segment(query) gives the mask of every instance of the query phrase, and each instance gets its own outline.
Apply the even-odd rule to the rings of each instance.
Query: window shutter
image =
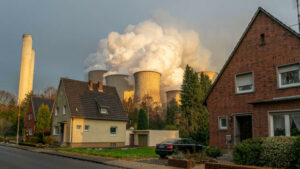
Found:
[[[281,73],[293,71],[298,70],[300,70],[300,64],[293,64],[295,65],[291,65],[280,67],[278,68],[278,72]]]
[[[237,82],[237,86],[242,86],[251,85],[253,84],[252,73],[248,73],[250,74],[237,75],[236,78]]]

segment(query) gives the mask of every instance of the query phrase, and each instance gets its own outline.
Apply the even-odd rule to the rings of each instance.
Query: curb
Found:
[[[100,164],[108,166],[116,167],[126,169],[130,169],[132,168],[128,168],[120,166],[109,164],[95,160],[91,159],[81,158],[73,156],[66,155],[62,153],[61,154],[54,152],[50,153],[52,152],[38,152],[33,150],[18,146],[12,146],[5,144],[0,144],[0,146],[7,147],[15,148],[28,151],[33,152],[45,154],[55,156],[63,157],[73,159],[84,161]]]

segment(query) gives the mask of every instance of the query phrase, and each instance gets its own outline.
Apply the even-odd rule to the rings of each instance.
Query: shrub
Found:
[[[297,137],[292,148],[292,152],[291,152],[293,157],[291,165],[291,168],[300,168],[300,136],[297,136]]]
[[[38,143],[42,142],[42,141],[39,137],[35,136],[34,136],[30,138],[30,142],[35,143],[35,144]]]
[[[166,125],[164,128],[164,130],[177,130],[177,127],[174,125]]]
[[[215,158],[219,156],[220,156],[221,152],[220,154],[220,149],[218,148],[210,148],[208,145],[205,149],[206,154],[211,157]]]
[[[233,149],[233,160],[236,164],[253,165],[259,165],[259,160],[261,152],[261,146],[263,139],[261,138],[251,138],[253,139],[248,139],[241,142],[236,145]]]
[[[264,139],[261,145],[262,150],[261,151],[260,162],[261,160],[262,164],[270,167],[283,168],[291,168],[292,162],[295,157],[293,157],[292,149],[295,142],[295,137],[290,137],[280,136],[278,137],[269,137]]]
[[[54,145],[55,141],[55,138],[51,136],[45,136],[43,139],[43,141],[45,144]]]

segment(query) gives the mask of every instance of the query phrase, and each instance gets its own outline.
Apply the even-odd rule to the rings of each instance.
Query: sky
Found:
[[[61,77],[64,77],[81,80],[86,80],[86,75],[84,69],[84,62],[90,54],[97,52],[99,40],[106,38],[110,32],[118,32],[122,33],[128,25],[135,25],[148,19],[152,16],[159,12],[164,12],[183,23],[198,33],[203,46],[211,52],[211,70],[219,72],[233,49],[259,6],[262,7],[274,16],[289,26],[297,23],[297,17],[296,0],[228,0],[224,1],[216,0],[105,0],[42,0],[0,0],[0,90],[5,90],[17,95],[19,82],[19,75],[21,58],[22,36],[25,33],[33,35],[33,47],[36,51],[35,60],[34,87],[35,93],[41,92],[50,86],[57,88]],[[293,30],[298,30],[298,26],[293,26]]]

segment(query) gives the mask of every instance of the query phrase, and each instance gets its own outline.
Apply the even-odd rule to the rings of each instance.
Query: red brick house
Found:
[[[237,143],[245,139],[253,137],[265,137],[283,135],[289,136],[299,134],[300,128],[300,35],[267,12],[263,9],[259,8],[240,39],[229,58],[221,70],[219,75],[214,83],[205,100],[205,104],[209,112],[209,120],[210,146],[222,148],[231,148]]]
[[[46,105],[48,106],[50,111],[51,111],[54,101],[54,99],[49,99],[40,97],[32,96],[30,99],[27,111],[24,118],[24,127],[26,136],[26,140],[29,141],[31,136],[33,136],[35,132],[35,124],[37,120],[37,116],[39,108],[42,104]]]

